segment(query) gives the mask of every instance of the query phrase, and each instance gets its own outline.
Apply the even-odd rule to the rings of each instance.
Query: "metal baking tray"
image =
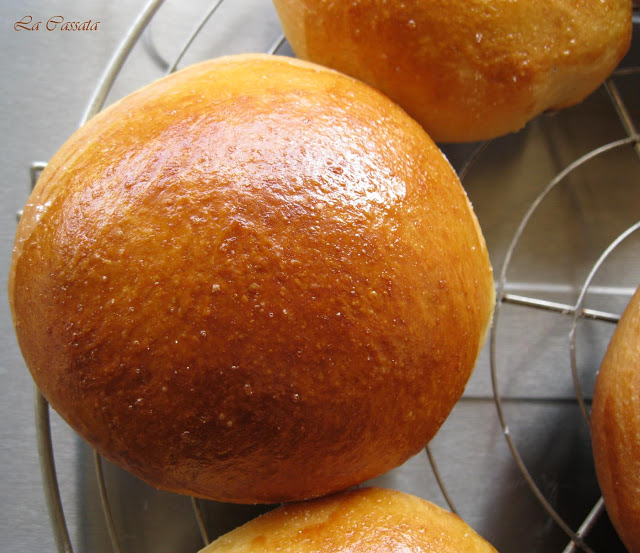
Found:
[[[492,332],[462,399],[426,451],[371,483],[417,494],[456,512],[503,553],[588,551],[614,553],[624,551],[603,510],[591,456],[588,415],[595,376],[617,319],[640,280],[640,148],[637,129],[640,123],[640,23],[635,13],[632,49],[610,80],[577,107],[538,117],[520,132],[482,144],[440,145],[462,178],[484,232],[494,268],[499,302]],[[69,37],[47,31],[17,32],[1,38],[6,51],[15,54],[5,67],[18,77],[7,88],[5,151],[10,161],[2,224],[4,245],[3,274],[7,273],[16,213],[28,195],[28,166],[34,182],[44,162],[79,123],[105,105],[175,68],[224,54],[259,51],[291,56],[270,0],[111,2],[26,2],[20,8],[3,1],[4,19],[13,23],[29,13],[35,19],[61,14],[67,19],[100,21],[97,29]],[[17,348],[4,299],[3,358],[1,363],[3,440],[1,487],[5,507],[0,517],[6,551],[147,552],[197,551],[204,543],[272,507],[220,504],[157,491],[97,456],[45,403],[36,391],[35,413],[28,398],[34,390]],[[29,122],[17,116],[15,105],[28,107]]]

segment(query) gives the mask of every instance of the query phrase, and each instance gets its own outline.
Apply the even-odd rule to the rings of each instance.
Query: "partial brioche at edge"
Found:
[[[457,516],[421,498],[396,491],[378,488],[363,488],[309,502],[287,505],[265,514],[224,535],[202,550],[201,553],[325,553],[347,551],[354,553],[421,551],[436,553],[496,553],[495,549]]]
[[[9,278],[9,297],[18,341],[33,378],[54,409],[104,456],[158,488],[230,502],[265,503],[304,499],[344,489],[393,468],[420,451],[440,427],[464,389],[489,326],[494,302],[493,280],[486,245],[468,199],[451,166],[418,124],[378,91],[337,72],[295,59],[243,54],[197,64],[139,90],[93,118],[61,147],[41,176],[19,222]]]
[[[598,479],[608,514],[622,540],[631,553],[640,553],[640,286],[626,308],[617,326],[604,358],[596,380],[591,416],[592,445]]]
[[[430,0],[360,0],[356,2],[316,0],[273,0],[286,36],[297,56],[344,72],[362,80],[384,92],[418,121],[436,142],[460,142],[484,140],[519,130],[531,119],[546,110],[556,110],[579,103],[608,77],[629,48],[632,29],[632,0],[588,0],[577,3],[569,0],[495,0],[491,2],[452,0],[445,2]]]

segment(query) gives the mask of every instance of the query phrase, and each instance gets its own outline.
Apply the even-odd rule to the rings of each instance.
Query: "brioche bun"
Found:
[[[563,108],[579,103],[612,72],[630,46],[632,5],[630,0],[541,1],[519,0],[478,1],[390,0],[363,0],[344,2],[321,0],[273,0],[286,36],[297,56],[339,70],[362,80],[384,92],[418,121],[436,142],[464,142],[491,138],[519,130],[530,120],[545,110]]]
[[[283,506],[253,520],[219,538],[201,551],[201,553],[266,553],[277,552],[288,553],[332,553],[346,551],[354,553],[421,551],[436,553],[495,553],[495,549],[457,516],[427,501],[412,495],[380,488],[363,488],[308,502]]]
[[[101,454],[157,487],[221,501],[255,503],[303,499],[343,489],[393,468],[418,452],[436,432],[465,388],[490,321],[494,300],[492,275],[484,239],[465,193],[450,165],[419,125],[381,93],[339,73],[295,59],[244,54],[201,63],[145,87],[98,114],[65,143],[42,174],[19,222],[10,272],[9,292],[16,333],[27,365],[47,401]]]
[[[639,286],[624,312],[617,326],[604,358],[596,380],[591,416],[592,445],[598,479],[608,514],[618,533],[630,553],[640,553],[640,290]]]

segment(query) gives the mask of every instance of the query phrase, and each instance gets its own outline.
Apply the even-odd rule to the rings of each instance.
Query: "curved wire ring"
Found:
[[[584,283],[574,309],[572,319],[572,323],[569,335],[570,343],[570,351],[571,369],[574,386],[579,405],[585,420],[589,425],[590,417],[584,399],[578,375],[576,356],[576,346],[575,341],[576,335],[577,321],[582,310],[585,297],[592,280],[599,269],[606,259],[613,251],[618,246],[629,236],[634,232],[640,229],[640,221],[630,227],[616,238],[605,250],[593,266]]]
[[[176,71],[179,64],[195,39],[202,29],[222,4],[224,0],[215,0],[207,11],[194,28],[190,34],[172,63],[166,60],[159,52],[152,40],[149,30],[143,34],[142,41],[148,53],[155,63],[168,75]],[[280,34],[278,38],[273,42],[265,52],[271,55],[276,53],[286,40],[284,34]]]
[[[222,4],[223,0],[215,0],[211,6],[190,34],[180,51],[172,63],[168,67],[165,74],[168,75],[176,71],[178,65],[189,48],[197,36],[208,21]]]
[[[526,466],[511,435],[503,408],[498,383],[496,356],[497,330],[506,281],[506,274],[515,250],[525,229],[533,214],[552,189],[556,187],[566,176],[579,167],[598,156],[615,149],[638,142],[639,137],[636,135],[612,142],[595,149],[575,160],[551,180],[531,205],[521,221],[508,248],[502,267],[499,278],[496,297],[497,299],[490,339],[490,363],[492,386],[498,416],[504,435],[518,468],[525,479],[531,491],[556,523],[569,537],[574,543],[588,553],[594,553],[577,533],[572,530],[552,506],[538,487]]]

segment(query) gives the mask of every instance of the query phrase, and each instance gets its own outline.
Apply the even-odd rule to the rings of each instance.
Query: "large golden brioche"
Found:
[[[490,2],[475,0],[365,0],[349,1],[315,0],[274,0],[285,34],[297,56],[337,69],[373,85],[398,103],[423,126],[434,140],[450,142],[472,141],[490,138],[519,130],[528,121],[545,110],[563,108],[580,102],[610,74],[628,49],[631,38],[632,0],[495,0]]]
[[[286,505],[259,517],[224,535],[205,548],[200,553],[347,553],[392,553],[399,552],[462,553],[496,553],[495,549],[457,516],[429,502],[409,494],[378,488],[364,488],[308,502]]]
[[[450,165],[419,125],[382,94],[342,74],[298,60],[246,54],[201,63],[152,84],[105,110],[72,136],[48,164],[28,202],[18,228],[10,273],[9,294],[18,341],[37,385],[54,408],[103,455],[157,487],[231,502],[274,502],[307,498],[343,489],[391,469],[419,451],[436,432],[463,391],[483,341],[493,308],[493,281],[485,243],[467,197]]]
[[[591,416],[592,443],[597,475],[607,511],[617,531],[630,553],[640,553],[640,290],[639,286],[624,312],[617,326],[604,358],[596,380]]]

